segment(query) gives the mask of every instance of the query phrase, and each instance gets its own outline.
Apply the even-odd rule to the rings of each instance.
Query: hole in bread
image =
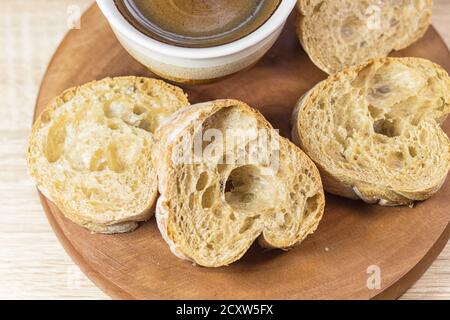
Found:
[[[195,194],[193,193],[191,193],[189,197],[188,205],[189,209],[193,210],[192,209],[194,208],[195,204]]]
[[[144,120],[141,120],[138,127],[148,132],[152,132],[151,133],[155,132],[155,125],[147,119],[142,119]]]
[[[387,158],[387,165],[393,168],[401,168],[405,159],[405,157],[403,153],[401,152],[391,152]]]
[[[205,189],[209,181],[209,177],[207,172],[202,172],[200,176],[198,180],[197,179],[196,189],[197,191],[201,191]]]
[[[231,163],[232,161],[237,155],[234,151],[235,145],[251,138],[253,133],[257,132],[257,122],[254,116],[244,112],[238,107],[232,106],[227,108],[223,108],[205,120],[203,124],[203,135],[204,139],[202,147],[203,152],[209,155],[220,156],[224,156],[222,163]],[[227,167],[222,168],[227,169]]]
[[[108,167],[113,171],[117,173],[121,173],[124,172],[129,164],[135,163],[141,151],[140,143],[135,139],[131,136],[123,136],[115,139],[116,140],[111,141],[107,148],[106,153],[106,159]]]
[[[417,154],[417,149],[413,146],[411,146],[408,148],[410,156],[413,158],[415,158],[416,157],[418,153]]]
[[[145,113],[146,112],[147,112],[146,108],[142,106],[136,105],[135,105],[133,109],[133,113],[137,115],[141,115]]]
[[[220,174],[225,172],[230,166],[226,164],[218,164],[217,167],[217,172]],[[226,160],[225,158],[224,160]]]
[[[306,201],[305,211],[304,218],[306,218],[317,211],[319,207],[320,194],[317,194],[313,196],[308,198]]]
[[[341,33],[342,37],[346,40],[352,39],[354,36],[358,36],[360,35],[358,31],[362,26],[363,28],[363,23],[359,18],[355,16],[351,16],[346,19],[343,24],[341,28]]]
[[[49,129],[46,141],[45,150],[45,156],[50,163],[57,162],[64,152],[64,146],[66,138],[66,134],[65,119],[61,118],[55,123]]]
[[[245,219],[239,231],[240,234],[242,234],[246,232],[251,229],[257,219],[259,219],[259,216],[254,216],[256,217],[249,217],[245,218]]]
[[[225,193],[227,193],[231,192],[234,188],[233,181],[230,179],[226,181],[225,188]]]
[[[215,208],[214,212],[213,210],[213,215],[217,218],[221,219],[223,215],[222,209],[220,208]]]
[[[395,18],[391,18],[390,22],[390,26],[393,27],[397,27],[395,26],[399,25],[400,21]]]
[[[379,96],[384,95],[391,93],[391,89],[389,85],[382,85],[375,89],[374,95],[375,94]]]
[[[91,199],[93,196],[95,192],[96,191],[92,188],[88,188],[83,186],[82,188],[81,186],[81,190],[85,197],[89,199]]]
[[[112,130],[116,130],[120,129],[120,125],[119,121],[115,121],[111,120],[110,122],[109,120],[108,127],[109,128]]]
[[[89,168],[89,170],[93,172],[97,171],[101,171],[105,169],[107,165],[106,159],[104,153],[102,149],[97,149],[99,150],[95,151],[90,161]]]
[[[401,131],[398,120],[394,120],[382,119],[374,122],[373,128],[376,133],[382,135],[389,137],[396,137],[401,135]]]
[[[217,199],[217,190],[215,186],[210,186],[212,187],[207,188],[203,194],[202,197],[202,207],[205,209],[207,209],[211,208],[216,201]]]
[[[318,14],[316,13],[320,12],[320,8],[321,8],[325,1],[322,1],[320,2],[314,6],[313,10],[313,14]]]
[[[109,168],[113,171],[119,173],[124,171],[125,169],[125,164],[122,160],[120,156],[120,146],[114,143],[112,143],[108,146],[107,151],[107,163]]]
[[[273,208],[275,199],[277,194],[273,176],[265,175],[261,174],[260,169],[253,165],[245,165],[232,170],[225,184],[225,200],[235,211],[257,212]]]
[[[369,105],[368,108],[370,114],[373,119],[377,119],[381,114],[382,116],[383,111],[380,109],[372,105]]]

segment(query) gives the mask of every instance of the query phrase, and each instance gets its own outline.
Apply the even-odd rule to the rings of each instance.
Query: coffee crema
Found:
[[[277,9],[282,0],[115,0],[116,5],[123,16],[138,30],[152,38],[165,43],[177,46],[196,48],[219,46],[236,41],[252,33],[265,23]]]

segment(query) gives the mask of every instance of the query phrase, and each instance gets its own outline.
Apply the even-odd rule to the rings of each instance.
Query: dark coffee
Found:
[[[186,47],[211,47],[226,44],[240,39],[255,31],[269,19],[280,4],[281,0],[115,0],[116,5],[124,17],[136,28],[150,37],[169,44]]]

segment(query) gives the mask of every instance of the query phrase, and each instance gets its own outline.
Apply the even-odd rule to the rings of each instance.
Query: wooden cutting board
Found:
[[[266,252],[255,244],[242,260],[227,268],[209,269],[194,266],[175,257],[161,237],[154,219],[144,224],[135,232],[121,235],[94,235],[65,219],[56,207],[40,194],[41,201],[51,225],[65,249],[92,281],[114,298],[162,299],[346,299],[397,298],[411,286],[430,265],[448,241],[450,234],[450,181],[447,181],[440,192],[430,200],[410,208],[383,208],[328,195],[325,216],[317,232],[311,236],[299,247],[288,252],[276,251]],[[284,136],[289,137],[289,121],[292,109],[298,97],[327,76],[312,64],[296,40],[292,18],[274,48],[254,68],[213,84],[197,86],[183,86],[193,103],[221,98],[240,99],[259,109]],[[56,52],[44,77],[36,107],[36,116],[52,98],[67,88],[104,77],[129,75],[152,76],[150,72],[130,57],[120,45],[97,7],[93,6],[82,18],[81,29],[70,31]],[[425,37],[413,46],[394,55],[425,57],[450,69],[450,52],[434,29],[430,28]],[[367,285],[376,274],[380,270],[381,287],[377,289]],[[445,130],[450,133],[450,122],[446,122]]]

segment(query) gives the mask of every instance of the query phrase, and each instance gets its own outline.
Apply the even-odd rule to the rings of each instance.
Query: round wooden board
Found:
[[[97,285],[114,298],[157,299],[352,299],[397,298],[413,284],[429,266],[447,242],[450,235],[450,181],[447,181],[440,192],[429,201],[417,204],[415,208],[384,208],[327,195],[326,214],[317,232],[311,236],[299,247],[288,252],[276,251],[265,252],[255,244],[242,260],[227,268],[209,269],[194,266],[175,257],[161,237],[154,219],[144,224],[135,232],[121,235],[94,235],[65,219],[55,206],[41,195],[41,200],[50,222],[61,243],[78,265]],[[222,98],[240,99],[259,109],[284,136],[290,137],[289,120],[293,106],[299,97],[326,76],[311,63],[296,39],[291,19],[283,34],[272,50],[251,70],[210,85],[184,86],[192,103]],[[67,88],[107,76],[135,75],[152,76],[150,72],[130,57],[119,44],[98,8],[94,6],[83,15],[80,29],[69,32],[56,53],[43,80],[36,110],[36,116],[52,98]],[[425,57],[450,69],[450,53],[434,29],[430,28],[425,37],[413,46],[395,55]],[[373,265],[381,267],[381,289],[369,290],[367,286],[368,268]],[[450,133],[450,122],[444,128]]]

